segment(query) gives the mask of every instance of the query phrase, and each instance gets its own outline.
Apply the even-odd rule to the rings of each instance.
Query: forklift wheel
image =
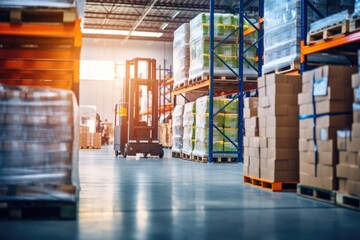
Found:
[[[160,155],[159,153],[159,157],[162,158],[164,157],[164,152],[162,148]]]
[[[115,150],[115,156],[118,157],[119,155],[119,151],[117,150]]]

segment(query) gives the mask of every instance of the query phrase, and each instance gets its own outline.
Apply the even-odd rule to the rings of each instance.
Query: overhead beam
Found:
[[[100,23],[98,24],[88,23],[84,23],[84,27],[86,28],[101,29],[116,30],[120,30],[129,31],[129,25],[113,24],[105,24],[105,25]],[[149,32],[157,32],[173,34],[173,33],[177,28],[172,27],[168,28],[165,29],[167,30],[161,30],[157,27],[140,27],[140,25],[137,29],[138,31]]]
[[[128,39],[131,40],[135,40],[152,41],[168,42],[172,42],[174,38],[170,37],[159,37],[161,38],[144,37],[132,36]],[[125,36],[108,35],[94,34],[83,34],[83,38],[95,38],[112,39],[116,39],[121,40],[125,39]]]

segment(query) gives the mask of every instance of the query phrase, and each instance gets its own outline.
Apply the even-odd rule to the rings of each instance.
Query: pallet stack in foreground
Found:
[[[34,208],[41,209],[55,208],[59,211],[51,217],[70,218],[76,218],[76,204],[78,193],[78,150],[76,137],[77,133],[77,103],[72,91],[30,87],[24,87],[0,85],[0,126],[1,130],[0,141],[0,191],[1,213],[13,218],[21,218]]]
[[[183,124],[183,119],[184,105],[176,105],[173,111],[172,126],[172,156],[175,157],[181,157],[183,146],[183,131],[184,133]]]
[[[351,127],[352,117],[352,99],[351,76],[357,69],[352,67],[332,66],[323,66],[303,74],[303,82],[302,93],[299,95],[298,100],[300,107],[300,138],[299,142],[300,160],[300,185],[298,187],[298,193],[303,195],[318,198],[315,196],[328,195],[326,201],[335,202],[333,191],[338,189],[338,182],[336,176],[336,165],[338,164],[337,139],[337,130]]]

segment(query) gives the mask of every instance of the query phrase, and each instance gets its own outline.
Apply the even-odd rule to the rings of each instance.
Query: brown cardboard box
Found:
[[[314,77],[314,73],[316,72],[312,71],[308,71],[304,72],[302,76],[302,80],[303,86],[306,84],[312,85],[312,84]],[[301,92],[306,92],[308,91],[304,91],[304,90]]]
[[[266,124],[267,120],[267,117],[259,117],[259,127],[266,127],[267,123]]]
[[[260,158],[256,157],[254,157],[250,156],[249,159],[249,163],[250,167],[255,168],[260,168]]]
[[[348,100],[348,102],[342,101],[331,101],[333,100],[329,101],[316,102],[316,113],[319,114],[334,112],[338,113],[351,111],[351,104]],[[300,112],[299,110],[300,115],[307,115],[314,114],[313,108],[313,104],[303,104],[305,105],[300,105]]]
[[[275,95],[270,95],[261,98],[260,106],[265,108],[273,105],[277,106],[282,105],[297,105],[297,95],[293,94],[277,94]]]
[[[257,127],[258,125],[258,117],[252,117],[250,118],[246,118],[244,122],[245,122],[245,128],[252,127]]]
[[[272,159],[270,158],[266,160],[266,164],[265,166],[261,165],[262,168],[270,169],[274,169],[278,171],[290,171],[288,170],[295,171],[299,171],[299,163],[298,161],[290,160]]]
[[[360,123],[360,103],[353,103],[353,123]]]
[[[249,169],[249,176],[257,178],[260,178],[260,169],[255,167],[252,167],[250,164]]]
[[[298,148],[300,152],[304,152],[308,151],[308,141],[305,139],[300,139],[299,138],[298,143],[299,148]]]
[[[267,96],[281,94],[296,94],[300,92],[301,90],[300,86],[288,83],[275,83],[277,84],[267,85],[266,88],[266,92]]]
[[[360,123],[353,123],[352,126],[352,137],[355,138],[360,138]],[[360,152],[360,149],[359,150]]]
[[[266,117],[266,126],[269,127],[298,127],[299,125],[299,121],[297,117],[298,116],[279,116],[277,117],[273,116],[270,116]]]
[[[270,148],[288,148],[297,149],[298,147],[298,138],[268,138],[267,141],[267,146]]]
[[[260,148],[267,148],[268,146],[267,142],[267,138],[265,137],[260,137]]]
[[[249,176],[249,165],[245,165],[244,163],[243,168],[243,175],[245,176]]]
[[[318,151],[321,152],[328,152],[332,153],[332,152],[336,151],[336,141],[334,140],[329,140],[321,141],[323,140],[319,140],[317,141]]]
[[[327,178],[317,177],[311,176],[305,173],[301,173],[301,171],[299,176],[300,178],[300,184],[304,185],[311,186],[324,189],[331,190],[337,190],[338,188],[338,183],[337,178]]]
[[[317,102],[334,100],[341,101],[339,100],[348,101],[350,100],[353,93],[351,92],[354,91],[350,88],[338,87],[334,88],[328,87],[327,94],[327,96],[319,96],[315,97],[315,101]],[[298,96],[298,104],[300,105],[307,104],[311,104],[312,102],[312,92],[310,91],[311,92],[300,93]]]
[[[268,152],[267,155],[269,159],[275,159],[290,160],[294,160],[294,161],[299,159],[299,153],[297,147],[296,149],[280,148],[268,148]]]
[[[315,162],[315,157],[314,152],[306,151],[308,152],[299,152],[299,162],[302,163],[302,162],[306,163],[310,163],[314,164]]]
[[[259,136],[262,137],[266,137],[266,127],[261,127],[257,128],[259,129]]]
[[[268,159],[268,148],[260,148],[260,158],[263,159]]]
[[[349,170],[349,165],[338,164],[336,167],[336,175],[338,178],[342,178],[346,179],[348,178]]]
[[[357,68],[353,67],[341,66],[330,65],[332,66],[323,66],[318,68],[314,70],[315,72],[315,79],[319,79],[325,77],[329,78],[328,79],[328,86],[338,86],[351,87],[351,80],[352,74],[357,72]],[[338,80],[341,79],[341,81]]]
[[[245,147],[249,147],[249,140],[250,138],[246,136],[244,136],[243,139],[243,146]]]
[[[253,108],[249,109],[251,108],[244,108],[243,112],[244,114],[244,118],[249,118],[256,117],[258,114],[258,110]]]
[[[346,193],[347,191],[347,180],[345,179],[339,179],[339,192],[341,192]]]
[[[351,140],[349,139],[347,143],[347,151],[350,152],[359,152],[360,148],[360,138],[352,138]]]
[[[272,106],[265,108],[266,114],[265,116],[298,116],[299,114],[299,108],[298,106],[284,105],[276,106],[272,105]]]
[[[324,141],[327,140],[336,139],[337,137],[337,130],[340,128],[328,127],[317,127],[316,130],[316,138]],[[313,139],[313,128],[311,127],[305,129],[305,139],[309,140]]]
[[[257,127],[246,127],[245,131],[245,135],[249,137],[254,137],[259,136],[259,128]]]
[[[299,132],[298,128],[294,127],[266,127],[266,137],[271,138],[298,138],[299,136]]]
[[[357,72],[356,74],[353,74],[352,77],[352,88],[354,88],[360,86],[360,76]]]
[[[259,159],[260,159],[260,150],[259,148],[249,147],[249,154],[250,158],[254,158]],[[250,165],[252,165],[251,163],[251,159],[250,160]],[[259,163],[259,160],[258,161]]]
[[[265,97],[266,95],[266,87],[259,87],[258,89],[258,93],[259,97]]]
[[[352,165],[347,165],[349,166],[348,169],[348,175],[347,179],[351,180],[360,181],[360,166]]]
[[[348,142],[351,135],[351,131],[344,129],[346,130],[338,130],[337,133],[337,149],[342,151],[346,151],[347,149],[347,142]]]
[[[319,164],[317,164],[317,177],[331,178],[335,177],[335,170],[334,166],[330,166]],[[314,176],[316,175],[316,171],[315,164],[308,163],[304,162],[300,162],[300,173],[305,173],[311,175],[309,176]]]
[[[301,76],[292,75],[276,74],[269,74],[265,76],[266,80],[266,86],[272,85],[280,83],[289,83],[295,85],[301,85],[302,81]]]
[[[263,108],[259,107],[258,110],[258,117],[266,117],[266,108]]]
[[[349,157],[347,152],[345,151],[340,151],[339,154],[339,164],[349,164]]]
[[[260,171],[261,178],[267,180],[275,182],[298,182],[299,178],[299,174],[298,171],[277,171],[279,170],[261,168]]]
[[[265,77],[264,75],[263,77],[259,77],[258,80],[258,88],[262,88],[266,86],[265,80],[266,82]]]
[[[249,156],[245,156],[244,154],[243,159],[244,162],[243,163],[244,165],[248,165],[249,167],[250,163],[250,157]]]
[[[249,147],[244,147],[243,150],[243,155],[245,156],[249,156]]]
[[[259,102],[257,97],[250,97],[248,98],[244,98],[244,107],[246,108],[253,109],[257,109],[259,105]]]
[[[303,83],[302,88],[302,93],[307,93],[312,92],[312,83]]]
[[[348,180],[347,183],[347,191],[350,195],[351,194],[355,195],[360,196],[360,181],[356,181]]]
[[[249,139],[249,147],[259,148],[260,146],[260,138],[258,137],[252,137],[250,138]]]

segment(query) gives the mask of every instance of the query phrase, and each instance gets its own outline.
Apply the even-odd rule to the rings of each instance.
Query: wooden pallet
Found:
[[[360,28],[360,14],[356,16],[354,16],[350,19],[349,28],[349,32],[351,32],[358,31]]]
[[[65,220],[76,219],[77,215],[77,201],[47,200],[0,200],[0,218],[5,219],[31,219],[35,218],[48,219],[61,219]]]
[[[325,28],[314,32],[308,33],[307,38],[307,43],[309,44],[313,44],[317,42],[326,40],[331,39],[335,37],[349,32],[349,21],[346,20],[346,21],[341,22]]]
[[[182,83],[178,84],[175,86],[174,85],[174,90],[176,90],[181,89],[187,86],[188,85],[188,81],[187,80]]]
[[[101,149],[101,147],[92,146],[88,146],[84,147],[86,146],[82,146],[78,148],[83,149]]]
[[[187,160],[192,160],[192,156],[188,154],[182,153],[182,154],[181,158]]]
[[[340,205],[341,206],[349,208],[360,211],[360,197],[344,193],[338,192],[336,194],[336,204]]]
[[[193,78],[190,78],[188,82],[188,85],[195,85],[195,84],[210,80],[210,75],[208,74],[202,74]],[[214,80],[217,80],[226,81],[230,80],[234,81],[234,80],[238,81],[238,78],[235,76],[216,75],[215,75],[214,76]]]
[[[296,61],[294,62],[293,62],[283,67],[275,68],[275,73],[278,74],[282,74],[295,71],[299,70],[301,65],[300,66],[300,62]]]
[[[327,203],[335,204],[336,198],[336,191],[328,190],[299,184],[297,187],[297,194],[301,196],[324,202]]]
[[[182,154],[181,152],[172,151],[172,157],[179,158],[181,158]]]
[[[208,158],[207,156],[203,157],[205,156],[201,156],[193,155],[192,158],[192,160],[196,162],[206,163],[208,162]]]
[[[237,157],[231,156],[214,156],[213,159],[214,162],[217,163],[233,163],[237,162]],[[197,161],[195,162],[207,163],[209,158],[208,156],[199,156],[193,155],[192,158],[192,160]]]
[[[244,176],[243,179],[245,184],[253,186],[266,190],[274,191],[279,192],[295,192],[296,190],[297,182],[273,182],[271,181],[258,178],[256,178],[249,176]]]
[[[24,6],[19,8],[2,8],[1,11],[6,14],[3,15],[8,17],[8,22],[17,24],[24,23],[30,23],[34,22],[39,23],[70,23],[74,22],[77,16],[76,9],[74,8],[54,8],[30,7]]]

